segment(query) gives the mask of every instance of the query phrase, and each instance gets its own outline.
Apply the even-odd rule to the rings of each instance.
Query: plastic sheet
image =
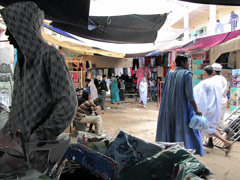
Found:
[[[119,163],[121,169],[127,168],[132,166],[141,161],[156,154],[160,152],[164,149],[162,147],[156,144],[151,143],[138,138],[128,134],[126,132],[120,131],[117,137],[116,138],[111,144],[107,150],[105,154],[106,156],[110,157]]]
[[[194,156],[183,148],[177,145],[154,155],[154,156],[148,158],[140,162],[128,169],[120,173],[120,180],[130,180],[135,179],[142,180],[151,179],[172,180],[170,179],[179,180],[183,180],[187,177],[195,177],[204,178],[211,173],[195,156]]]
[[[75,161],[82,167],[88,169],[93,174],[97,177],[99,177],[103,179],[103,180],[107,180],[116,179],[117,176],[119,172],[119,167],[117,162],[106,156],[88,148],[88,147],[78,143],[74,143],[76,144],[71,144],[71,145],[67,150],[60,162],[58,166],[63,166],[60,164],[64,163],[65,160],[70,158]],[[56,170],[56,174],[57,172],[59,170]]]

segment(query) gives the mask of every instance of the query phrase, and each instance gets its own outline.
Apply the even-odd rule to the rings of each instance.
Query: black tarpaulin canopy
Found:
[[[54,22],[79,25],[87,27],[88,19],[89,14],[90,0],[31,0],[31,1],[36,3],[39,7],[39,8],[43,10],[45,14],[45,18],[50,20]],[[25,0],[0,0],[0,5],[2,6],[6,6],[13,3],[27,1]]]
[[[141,15],[131,14],[133,15],[113,16],[90,16],[88,22],[89,27],[90,26],[94,28],[91,30],[82,26],[66,24],[62,23],[54,22],[50,25],[82,37],[94,40],[106,42],[119,43],[149,43],[154,42],[157,36],[157,32],[162,26],[165,22],[168,14],[145,15]]]
[[[132,14],[133,15],[114,16],[93,16],[89,17],[89,12],[90,0],[30,0],[37,4],[45,13],[45,18],[52,21],[51,25],[58,28],[73,34],[89,39],[106,42],[123,43],[150,43],[154,42],[157,36],[157,32],[162,26],[166,20],[168,14],[142,15],[138,15]],[[5,6],[16,2],[20,2],[23,0],[0,0],[0,5]]]
[[[238,0],[179,0],[181,1],[192,2],[196,3],[209,4],[214,4],[223,5],[227,5],[240,6],[240,1]]]

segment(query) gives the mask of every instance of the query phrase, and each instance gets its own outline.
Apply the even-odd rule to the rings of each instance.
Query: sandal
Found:
[[[224,148],[226,149],[225,154],[227,157],[229,153],[230,153],[232,149],[232,144],[229,146]]]

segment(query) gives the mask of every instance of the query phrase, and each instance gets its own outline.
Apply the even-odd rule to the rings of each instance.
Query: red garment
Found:
[[[145,65],[149,65],[150,63],[150,57],[145,57]]]
[[[150,75],[147,67],[145,67],[144,70],[144,76],[147,77],[148,80],[150,77]]]
[[[158,56],[157,61],[158,66],[159,65],[163,64],[162,60],[162,56],[160,56],[162,55]]]
[[[142,79],[144,76],[144,69],[143,68],[139,68],[136,73],[137,81],[137,90],[139,86],[139,84],[142,80]]]
[[[131,74],[133,77],[134,71],[132,68],[133,67],[130,67]]]
[[[168,70],[167,66],[166,68],[165,66],[164,69],[163,76],[166,77]]]

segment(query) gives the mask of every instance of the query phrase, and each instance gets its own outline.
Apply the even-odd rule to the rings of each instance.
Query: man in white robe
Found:
[[[93,80],[87,79],[85,80],[87,84],[87,87],[89,87],[91,96],[91,100],[94,100],[98,98],[98,92]]]
[[[210,66],[206,66],[204,69],[204,77],[206,77],[206,79],[202,81],[196,86],[194,88],[194,97],[197,105],[203,116],[205,116],[208,120],[209,125],[209,129],[201,132],[202,136],[214,136],[220,139],[224,143],[227,148],[231,146],[231,143],[221,136],[221,134],[217,131],[217,127],[220,119],[221,114],[222,98],[222,91],[221,84],[220,84],[212,77],[213,73],[213,68]]]
[[[223,130],[225,129],[224,122],[224,117],[227,106],[227,89],[228,89],[227,85],[227,81],[225,77],[221,75],[222,68],[221,64],[217,63],[213,63],[215,64],[212,64],[213,72],[213,78],[214,82],[215,82],[221,86],[222,90],[222,95],[221,110],[221,114],[218,126],[219,126],[220,129]]]

